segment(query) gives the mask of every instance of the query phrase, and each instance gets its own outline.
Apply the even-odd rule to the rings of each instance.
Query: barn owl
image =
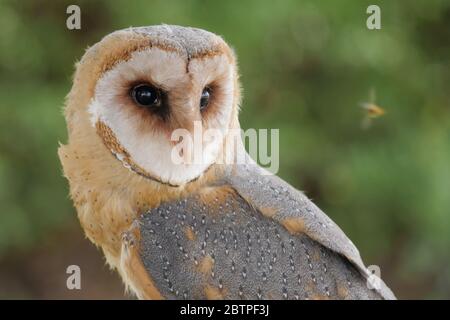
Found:
[[[216,160],[223,155],[225,142],[231,129],[239,129],[240,88],[235,54],[220,36],[200,29],[179,26],[162,25],[124,29],[111,33],[89,49],[77,65],[72,88],[67,98],[65,112],[68,130],[68,144],[60,146],[58,152],[82,228],[89,239],[102,249],[108,264],[118,271],[128,289],[141,299],[395,299],[394,295],[381,279],[374,285],[369,284],[373,276],[364,265],[356,248],[339,227],[303,194],[276,176],[269,174],[249,157],[242,163],[235,161],[223,163]],[[201,123],[202,128],[219,130],[223,135],[202,142],[202,162],[173,163],[171,155],[176,142],[171,139],[171,132],[181,128],[191,133],[195,123]],[[242,143],[229,152],[246,152]]]

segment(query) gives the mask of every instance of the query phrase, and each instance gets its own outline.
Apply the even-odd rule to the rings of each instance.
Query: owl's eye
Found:
[[[161,95],[160,91],[156,88],[147,84],[140,84],[136,86],[131,90],[131,95],[134,101],[139,105],[145,107],[156,107],[160,106],[161,102]]]
[[[203,89],[200,100],[200,110],[202,110],[207,107],[208,103],[209,103],[210,95],[210,89],[206,87],[206,88]]]

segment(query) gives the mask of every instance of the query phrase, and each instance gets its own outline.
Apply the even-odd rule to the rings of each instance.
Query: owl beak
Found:
[[[201,115],[199,109],[195,107],[194,103],[190,101],[182,106],[173,108],[172,115],[172,130],[181,129],[185,129],[189,131],[189,132],[193,134],[195,121],[201,121]]]

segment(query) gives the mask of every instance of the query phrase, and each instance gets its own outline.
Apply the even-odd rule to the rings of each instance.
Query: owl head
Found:
[[[86,143],[78,145],[80,149],[91,148],[90,153],[108,152],[111,160],[119,162],[127,169],[134,173],[160,183],[175,186],[180,186],[197,179],[214,164],[223,151],[224,141],[230,129],[239,127],[237,116],[240,94],[235,56],[229,46],[219,36],[203,30],[193,28],[167,25],[131,28],[114,32],[89,49],[78,64],[73,86],[68,98],[66,110],[70,139],[81,139]],[[222,135],[213,135],[206,139],[194,140],[201,145],[202,161],[175,162],[173,158],[175,145],[181,142],[182,137],[174,140],[173,131],[181,129],[194,135],[195,128],[200,126],[203,133],[210,129],[218,130]],[[177,150],[180,156],[185,156],[188,151],[182,148]]]

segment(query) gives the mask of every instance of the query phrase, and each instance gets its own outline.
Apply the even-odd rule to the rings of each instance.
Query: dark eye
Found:
[[[140,84],[136,86],[131,90],[131,95],[134,100],[138,105],[146,107],[151,107],[153,106],[158,107],[161,103],[161,96],[160,91],[156,88],[147,84]]]
[[[201,95],[200,102],[200,110],[202,110],[207,107],[208,103],[209,103],[210,95],[210,89],[208,88],[204,88]]]

